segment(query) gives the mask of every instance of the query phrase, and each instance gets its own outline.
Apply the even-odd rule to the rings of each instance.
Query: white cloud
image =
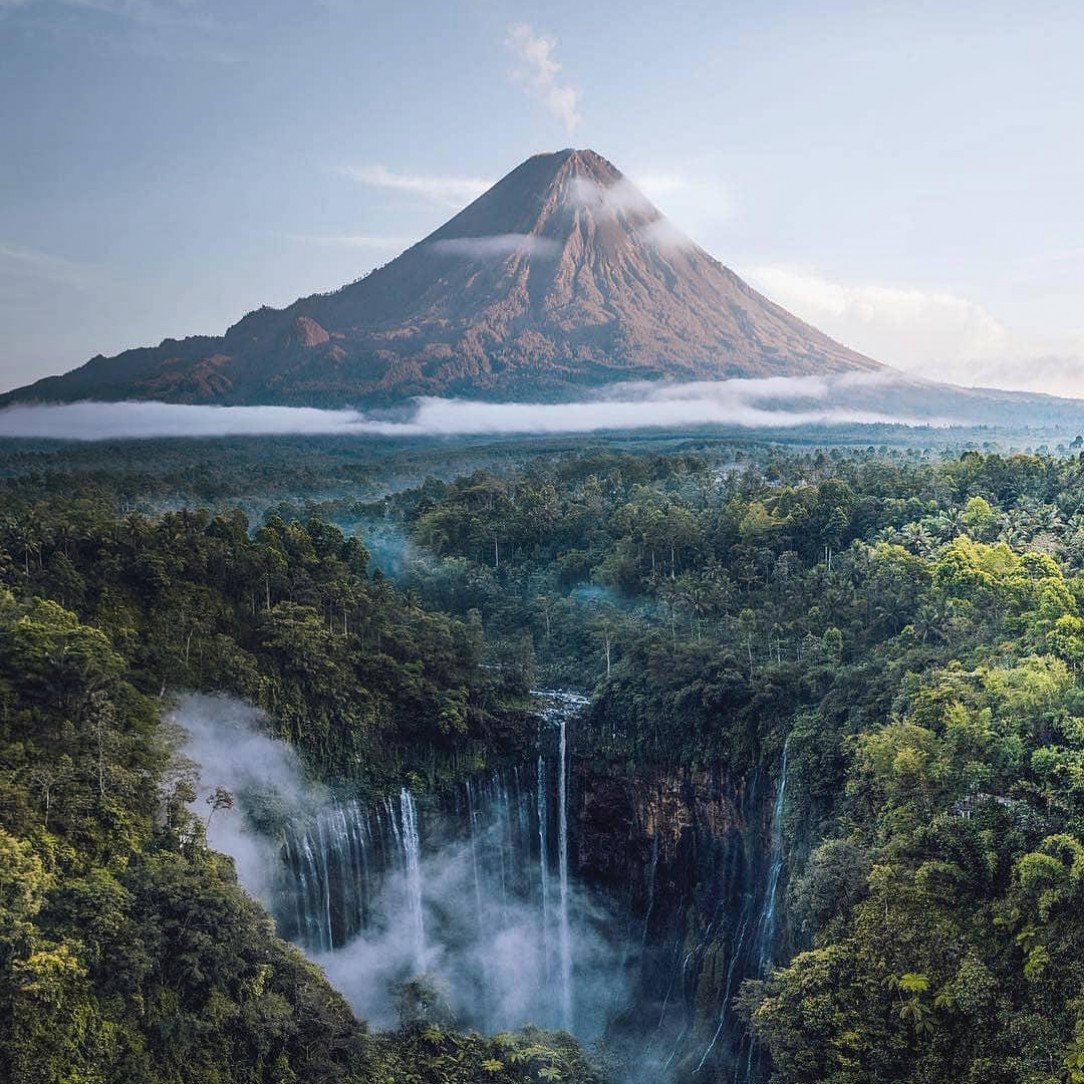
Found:
[[[410,237],[349,234],[335,235],[321,235],[289,234],[288,240],[333,248],[364,249],[381,249],[401,251],[414,243],[414,239]]]
[[[557,240],[529,234],[511,233],[500,235],[450,238],[433,241],[429,246],[435,253],[481,259],[501,258],[517,254],[545,258],[555,257],[561,251]]]
[[[458,209],[477,198],[493,184],[491,180],[475,177],[405,174],[393,172],[381,164],[361,167],[342,167],[343,174],[365,185],[413,194],[433,203]]]
[[[642,239],[663,253],[671,253],[690,250],[696,247],[694,242],[683,232],[665,217],[660,217],[638,231]]]
[[[567,134],[571,135],[582,120],[579,109],[583,91],[561,79],[562,66],[555,58],[556,38],[535,32],[529,24],[521,23],[510,26],[505,43],[517,61],[511,72],[512,78],[532,97],[541,102],[550,113],[561,122]]]
[[[1055,340],[1015,333],[983,306],[949,292],[869,284],[842,284],[811,273],[778,266],[759,266],[742,271],[752,285],[789,310],[849,346],[883,362],[927,378],[971,386],[988,386],[1078,396],[1084,391],[1084,337]]]
[[[570,207],[590,209],[596,215],[625,219],[644,242],[665,253],[673,253],[694,248],[695,244],[686,234],[660,212],[636,185],[624,177],[613,184],[606,186],[586,177],[577,176],[570,179],[563,194],[566,202]],[[676,179],[671,178],[670,184],[676,184]]]
[[[686,231],[693,236],[705,236],[718,228],[720,224],[734,218],[734,199],[728,189],[715,177],[696,171],[639,172],[632,169],[629,175],[635,177],[637,187],[670,218],[682,223]]]
[[[588,208],[616,215],[626,215],[635,214],[646,217],[654,216],[657,211],[645,196],[628,178],[622,178],[612,185],[605,186],[587,177],[575,176],[568,181],[563,197],[570,206]]]

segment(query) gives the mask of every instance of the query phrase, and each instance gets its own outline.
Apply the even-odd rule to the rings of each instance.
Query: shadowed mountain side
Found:
[[[79,369],[0,396],[0,402],[149,399],[180,403],[339,405],[388,405],[419,394],[493,399],[562,400],[581,396],[587,388],[628,380],[715,380],[732,377],[805,376],[884,370],[878,363],[849,350],[768,300],[678,232],[611,164],[592,151],[567,150],[530,158],[439,229],[388,264],[341,290],[300,300],[283,310],[263,308],[247,315],[220,337],[199,336],[92,360]]]

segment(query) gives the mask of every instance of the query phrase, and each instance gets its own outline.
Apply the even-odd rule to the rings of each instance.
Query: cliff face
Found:
[[[130,398],[192,403],[388,404],[421,394],[533,400],[567,398],[587,388],[621,380],[788,376],[879,370],[882,366],[842,346],[766,299],[677,231],[613,165],[591,150],[566,150],[530,158],[438,230],[377,271],[331,294],[306,297],[283,310],[259,309],[235,324],[221,337],[194,337],[91,361],[80,368],[0,397],[0,402]]]
[[[614,1043],[628,1042],[644,1053],[644,1080],[665,1078],[663,1069],[677,1080],[760,1080],[760,1053],[750,1047],[745,1025],[734,1007],[743,980],[757,977],[786,952],[787,932],[779,920],[786,868],[772,812],[780,782],[759,771],[749,779],[731,777],[722,766],[688,771],[648,771],[634,775],[601,773],[585,762],[576,771],[574,830],[578,873],[617,901],[622,912],[634,916],[630,939],[642,946],[633,1007],[611,1030]]]

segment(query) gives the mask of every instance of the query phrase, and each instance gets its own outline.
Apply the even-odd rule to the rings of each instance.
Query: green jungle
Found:
[[[933,445],[925,447],[727,437],[431,442],[296,438],[80,444],[9,442],[0,451],[0,1079],[19,1084],[207,1084],[725,1081],[819,1084],[1059,1084],[1084,1081],[1084,463],[1075,446],[1038,454]],[[260,709],[268,738],[293,748],[309,780],[373,807],[405,787],[431,810],[470,779],[531,759],[540,745],[536,689],[575,690],[589,701],[569,730],[571,875],[621,919],[625,1004],[591,1037],[529,1021],[494,1033],[463,1023],[433,977],[409,975],[394,989],[395,1026],[370,1026],[239,881],[234,861],[211,846],[214,825],[242,815],[224,789],[205,799],[168,713],[184,693],[224,694]],[[645,1051],[644,1038],[666,1016],[668,1060]],[[747,917],[756,911],[761,949],[751,953]]]

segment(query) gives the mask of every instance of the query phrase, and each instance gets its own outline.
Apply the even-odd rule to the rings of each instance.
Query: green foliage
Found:
[[[474,476],[400,501],[416,540],[439,555],[440,566],[415,565],[410,582],[428,598],[435,572],[476,585],[470,597],[491,637],[530,626],[553,674],[597,687],[590,732],[580,736],[580,754],[629,763],[724,764],[733,773],[778,755],[784,732],[792,733],[790,931],[797,944],[813,946],[745,995],[753,1027],[771,1055],[775,1081],[1048,1082],[1079,1069],[1080,938],[1067,917],[1080,907],[1078,841],[1084,839],[1084,732],[1077,676],[1084,655],[1082,469],[1080,461],[970,456],[940,466],[812,456],[775,459],[763,472],[713,473],[696,463],[654,465],[655,478],[630,482],[621,469],[555,476],[557,513],[528,531],[519,497],[538,481]],[[575,551],[575,570],[559,556]]]
[[[274,508],[254,529],[240,509],[119,514],[115,504],[165,492],[159,473],[110,474],[93,452],[82,469],[94,482],[75,498],[32,457],[11,467],[0,543],[0,775],[0,1079],[500,1081],[600,1079],[569,1037],[532,1031],[488,1040],[459,1033],[431,990],[403,991],[403,1026],[394,1034],[368,1037],[314,970],[280,942],[186,819],[184,780],[167,780],[155,698],[169,688],[231,689],[259,704],[320,773],[387,784],[412,771],[427,779],[522,745],[530,726],[514,707],[535,679],[595,690],[589,721],[576,734],[576,755],[620,773],[656,766],[721,767],[735,780],[777,760],[788,734],[791,776],[786,813],[788,963],[743,991],[743,1008],[780,1084],[1046,1084],[1084,1078],[1084,707],[1084,464],[1080,459],[976,454],[939,462],[924,455],[719,449],[703,444],[697,453],[549,452],[519,464],[511,453],[454,481],[430,480],[368,506],[356,492]],[[368,570],[366,548],[341,525],[374,520],[406,540],[398,586]],[[300,455],[308,491],[337,492],[361,471],[336,444],[323,468],[311,450]],[[238,493],[237,479],[215,465],[199,485]]]
[[[273,515],[254,533],[239,509],[215,515],[187,509],[151,519],[133,513],[119,519],[97,508],[81,509],[78,533],[70,530],[67,502],[47,499],[27,507],[20,519],[0,525],[0,546],[16,547],[33,524],[33,560],[9,573],[10,586],[24,596],[58,594],[74,610],[63,623],[59,602],[38,598],[11,631],[10,653],[25,675],[23,697],[29,705],[42,689],[72,688],[64,707],[74,724],[81,723],[95,694],[126,664],[129,683],[148,694],[168,687],[232,691],[269,710],[279,728],[326,777],[397,769],[400,759],[416,770],[437,755],[453,754],[464,738],[486,738],[505,700],[521,695],[530,667],[516,678],[488,678],[480,668],[481,639],[475,626],[421,609],[383,578],[367,576],[367,552],[358,539],[319,519],[288,521]],[[79,591],[65,591],[53,575],[62,566],[66,582],[78,576]],[[70,701],[77,688],[86,703]]]

